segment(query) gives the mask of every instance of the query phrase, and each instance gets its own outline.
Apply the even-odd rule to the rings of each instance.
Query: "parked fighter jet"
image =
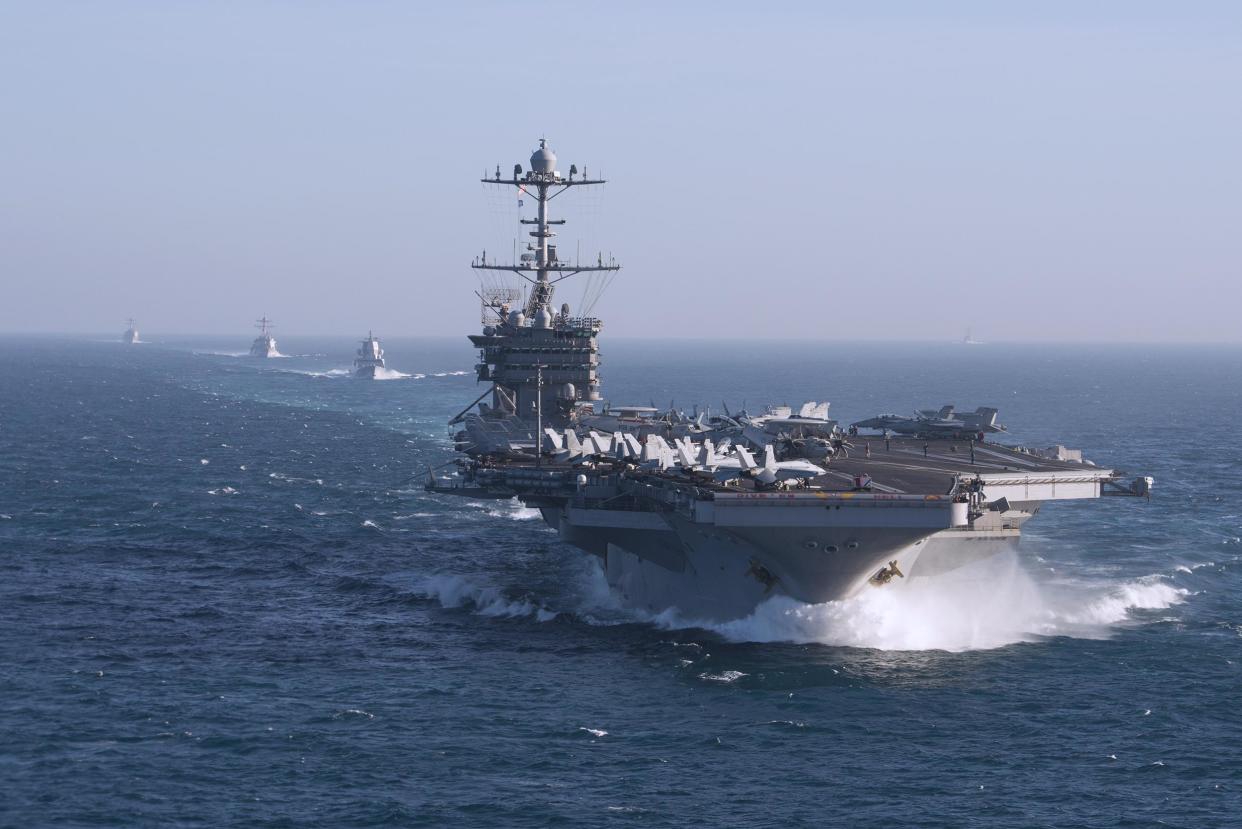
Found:
[[[912,435],[927,438],[937,438],[968,437],[981,434],[1005,431],[1005,427],[996,423],[997,408],[979,407],[972,413],[956,413],[953,405],[947,405],[937,410],[928,409],[916,410],[912,418],[894,414],[885,414],[853,423],[851,429],[868,429]]]
[[[553,451],[556,462],[589,465],[598,460],[611,459],[635,462],[646,468],[665,470],[679,468],[686,473],[708,475],[721,482],[748,476],[763,485],[777,485],[783,482],[814,477],[823,473],[823,468],[809,461],[800,459],[777,461],[773,445],[765,446],[762,466],[757,462],[749,450],[741,444],[733,445],[727,437],[718,445],[707,439],[697,444],[687,437],[676,438],[671,445],[662,436],[650,434],[643,443],[629,433],[615,433],[611,436],[604,436],[593,431],[580,441],[574,431],[567,429],[562,433],[545,428],[546,443]]]

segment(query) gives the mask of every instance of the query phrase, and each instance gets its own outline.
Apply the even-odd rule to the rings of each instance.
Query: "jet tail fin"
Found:
[[[553,451],[558,452],[562,451],[564,447],[562,437],[553,429],[549,427],[544,429],[544,434],[546,437],[545,445],[550,444]]]
[[[681,465],[687,469],[692,469],[695,465],[695,458],[692,451],[688,448],[686,444],[677,443],[677,455]]]

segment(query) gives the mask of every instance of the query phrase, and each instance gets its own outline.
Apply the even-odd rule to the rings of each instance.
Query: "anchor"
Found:
[[[776,576],[756,559],[753,556],[749,561],[750,566],[744,575],[751,576],[765,586],[765,594],[770,593],[773,587],[780,579]]]
[[[870,580],[873,585],[880,586],[887,584],[895,577],[904,578],[904,575],[899,568],[897,560],[892,560],[886,567],[882,567]]]

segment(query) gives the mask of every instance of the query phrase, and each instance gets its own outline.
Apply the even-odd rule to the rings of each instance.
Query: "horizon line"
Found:
[[[920,337],[915,338],[774,336],[752,336],[741,342],[748,343],[900,344],[921,345],[933,344],[956,345],[977,347],[1018,345],[1175,346],[1242,346],[1242,339],[1152,339],[1148,340],[1106,339],[990,339],[967,343],[960,339]],[[72,331],[0,330],[0,338],[30,337],[103,340],[121,343],[121,339],[110,331]],[[684,342],[740,342],[735,338],[726,336],[677,336],[609,335],[609,341],[640,342],[675,341]],[[252,335],[245,332],[210,333],[206,332],[175,333],[155,331],[139,342],[158,345],[156,338],[178,340],[201,338],[227,338],[236,336],[244,340]],[[395,334],[378,337],[387,340],[465,339],[466,334]],[[297,339],[322,337],[358,339],[361,335],[338,332],[305,334],[287,332],[281,336]]]

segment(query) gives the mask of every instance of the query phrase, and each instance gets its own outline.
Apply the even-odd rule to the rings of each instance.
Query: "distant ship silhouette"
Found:
[[[984,344],[982,341],[974,339],[969,328],[967,331],[961,342],[966,345],[979,345]]]

